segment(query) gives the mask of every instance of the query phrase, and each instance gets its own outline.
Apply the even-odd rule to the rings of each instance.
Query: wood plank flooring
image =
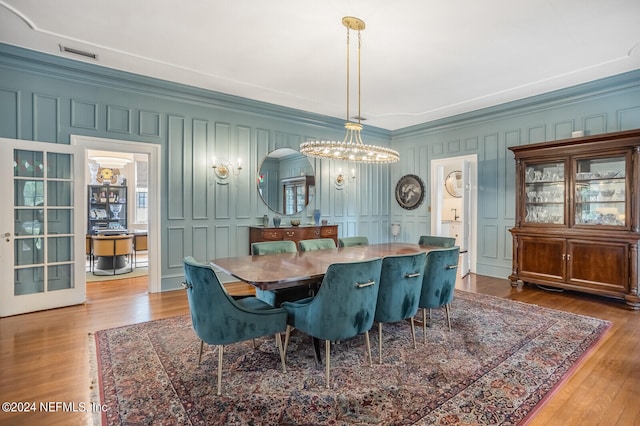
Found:
[[[40,402],[90,404],[90,381],[88,340],[92,331],[178,315],[189,312],[185,293],[181,290],[156,294],[147,294],[147,276],[108,282],[88,283],[87,288],[88,301],[82,305],[22,315],[0,319],[0,401],[33,402],[37,403],[37,411],[32,413],[0,413],[0,425],[77,425],[92,424],[92,416],[88,413],[68,413],[60,406],[57,412],[40,412]],[[457,283],[459,288],[469,291],[483,293],[612,321],[613,327],[600,343],[598,349],[591,354],[530,422],[531,425],[640,425],[640,405],[637,401],[640,394],[640,313],[627,310],[622,302],[571,292],[549,292],[530,285],[512,288],[507,280],[471,275]]]

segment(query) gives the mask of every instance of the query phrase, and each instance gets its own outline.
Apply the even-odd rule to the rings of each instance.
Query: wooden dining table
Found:
[[[365,246],[357,246],[309,251],[300,251],[293,253],[286,253],[263,255],[254,255],[215,259],[210,262],[214,270],[220,270],[242,281],[249,283],[262,290],[272,290],[287,289],[321,281],[329,266],[334,263],[360,261],[375,258],[383,258],[387,256],[413,254],[443,248],[434,246],[425,246],[407,243],[384,243]]]

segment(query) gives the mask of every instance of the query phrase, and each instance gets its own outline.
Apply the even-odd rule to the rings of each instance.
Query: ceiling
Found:
[[[367,28],[362,32],[362,79],[361,114],[366,120],[363,124],[394,130],[634,70],[640,68],[640,1],[636,0],[405,0],[393,3],[386,0],[192,0],[181,2],[162,0],[120,0],[98,1],[76,0],[0,0],[0,42],[144,75],[339,118],[346,118],[346,30],[340,19],[349,15],[364,19]],[[96,61],[60,51],[60,45],[97,54]],[[357,92],[350,91],[350,116],[357,115]],[[352,31],[351,57],[355,59],[356,36]],[[355,77],[355,62],[350,69]],[[358,88],[353,79],[351,89]]]

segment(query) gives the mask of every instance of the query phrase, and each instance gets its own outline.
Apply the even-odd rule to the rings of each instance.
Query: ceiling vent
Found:
[[[61,52],[81,56],[88,59],[97,60],[98,55],[94,53],[61,45],[59,45],[60,49]]]

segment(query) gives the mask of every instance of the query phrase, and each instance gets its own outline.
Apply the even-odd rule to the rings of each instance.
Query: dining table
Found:
[[[387,256],[405,255],[431,251],[442,247],[422,245],[407,243],[383,243],[363,246],[342,247],[331,249],[262,255],[252,255],[215,259],[210,262],[214,270],[219,270],[240,280],[253,285],[262,290],[280,290],[321,282],[329,266],[334,263],[361,261],[374,258],[383,258]]]

